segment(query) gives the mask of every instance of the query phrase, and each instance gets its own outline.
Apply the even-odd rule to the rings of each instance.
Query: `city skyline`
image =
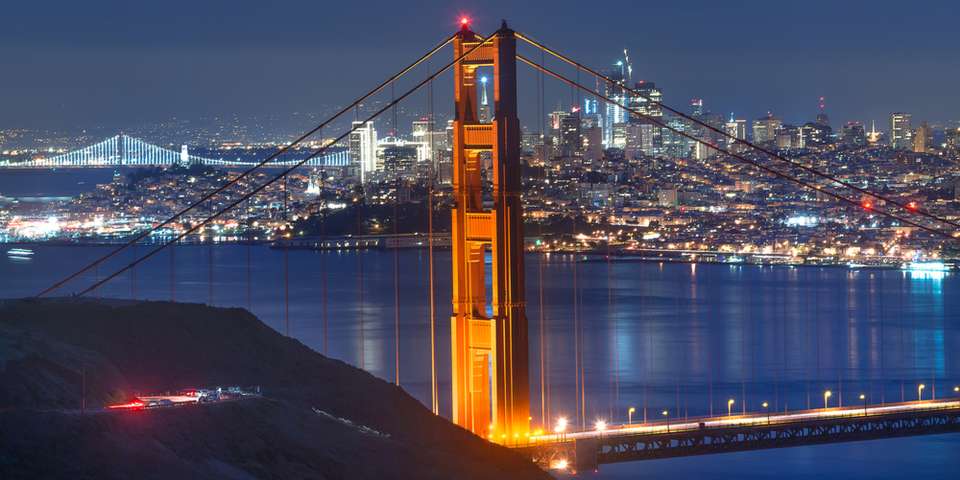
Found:
[[[877,122],[882,129],[891,111],[912,111],[915,120],[944,124],[956,119],[960,101],[951,91],[960,69],[950,58],[950,8],[946,2],[923,2],[912,9],[897,9],[897,2],[879,1],[866,6],[809,2],[764,12],[756,1],[734,6],[698,5],[694,16],[679,7],[653,3],[624,6],[616,16],[597,11],[596,21],[562,13],[579,7],[569,2],[552,2],[548,7],[559,15],[543,17],[544,4],[484,8],[472,1],[414,12],[394,10],[374,1],[367,12],[354,7],[324,6],[322,13],[301,2],[271,8],[234,5],[228,10],[209,5],[158,8],[136,13],[116,2],[101,2],[98,7],[65,5],[70,14],[50,18],[36,7],[18,5],[7,7],[16,21],[0,34],[10,71],[17,73],[0,78],[0,101],[6,108],[0,127],[82,129],[94,125],[117,128],[131,124],[230,116],[269,115],[286,116],[345,103],[356,95],[360,87],[347,79],[357,76],[378,78],[408,59],[402,52],[436,43],[434,32],[454,29],[458,15],[472,15],[479,31],[493,29],[500,19],[477,13],[507,11],[510,22],[532,32],[564,31],[551,42],[598,68],[609,68],[626,47],[631,53],[635,79],[654,81],[663,89],[665,104],[684,108],[692,98],[703,98],[709,111],[751,120],[771,111],[788,122],[797,123],[815,117],[821,95],[834,126],[850,121]],[[382,34],[350,39],[350,28],[361,22],[376,24]],[[301,10],[303,18],[291,19],[283,15],[290,9]],[[398,34],[411,24],[435,27]],[[323,65],[340,65],[352,74],[332,72]],[[269,28],[283,19],[283,29]],[[899,35],[885,34],[894,27]]]

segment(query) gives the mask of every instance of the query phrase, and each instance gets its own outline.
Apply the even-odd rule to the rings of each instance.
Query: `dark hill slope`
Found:
[[[134,476],[167,477],[350,478],[550,478],[529,462],[500,447],[488,444],[429,412],[403,390],[344,363],[324,357],[294,340],[281,336],[244,310],[159,302],[107,302],[65,299],[60,300],[4,302],[0,307],[0,469],[0,477],[56,476],[124,478]],[[261,385],[266,399],[210,406],[81,416],[69,409],[79,408],[80,370],[86,371],[87,405],[92,407],[142,391],[151,392],[209,385]]]

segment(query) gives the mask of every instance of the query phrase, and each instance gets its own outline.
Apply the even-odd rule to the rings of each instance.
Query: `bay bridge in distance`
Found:
[[[92,168],[142,167],[160,167],[197,165],[227,167],[250,167],[258,165],[256,161],[225,158],[209,158],[192,154],[187,145],[181,145],[179,151],[151,144],[141,139],[121,133],[94,144],[68,152],[21,161],[5,161],[0,163],[1,169]],[[349,151],[345,148],[336,148],[331,152],[310,159],[305,165],[316,167],[344,167],[350,164]],[[293,165],[301,159],[291,154],[290,158],[276,159],[270,166],[283,167]]]

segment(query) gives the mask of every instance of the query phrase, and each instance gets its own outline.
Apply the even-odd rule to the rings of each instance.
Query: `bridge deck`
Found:
[[[545,468],[574,468],[578,470],[594,470],[600,464],[706,454],[918,435],[953,432],[960,432],[960,400],[937,400],[869,406],[854,406],[783,413],[762,413],[640,424],[612,426],[602,431],[589,431],[533,436],[529,443],[512,446]]]

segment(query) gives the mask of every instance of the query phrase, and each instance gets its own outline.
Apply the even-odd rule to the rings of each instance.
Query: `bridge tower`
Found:
[[[522,207],[520,199],[520,132],[517,111],[516,38],[505,22],[492,38],[455,65],[455,112],[453,128],[453,188],[455,203],[452,213],[452,270],[453,274],[452,361],[453,419],[455,423],[481,436],[487,436],[499,442],[508,443],[529,433],[529,353],[527,321],[525,311]],[[493,67],[494,111],[491,123],[480,122],[477,94],[477,70],[481,67]],[[458,58],[484,41],[464,24],[454,40],[454,56]],[[484,209],[481,174],[485,152],[492,160],[492,210]],[[492,257],[491,280],[491,303],[487,303],[485,255],[489,249]]]

